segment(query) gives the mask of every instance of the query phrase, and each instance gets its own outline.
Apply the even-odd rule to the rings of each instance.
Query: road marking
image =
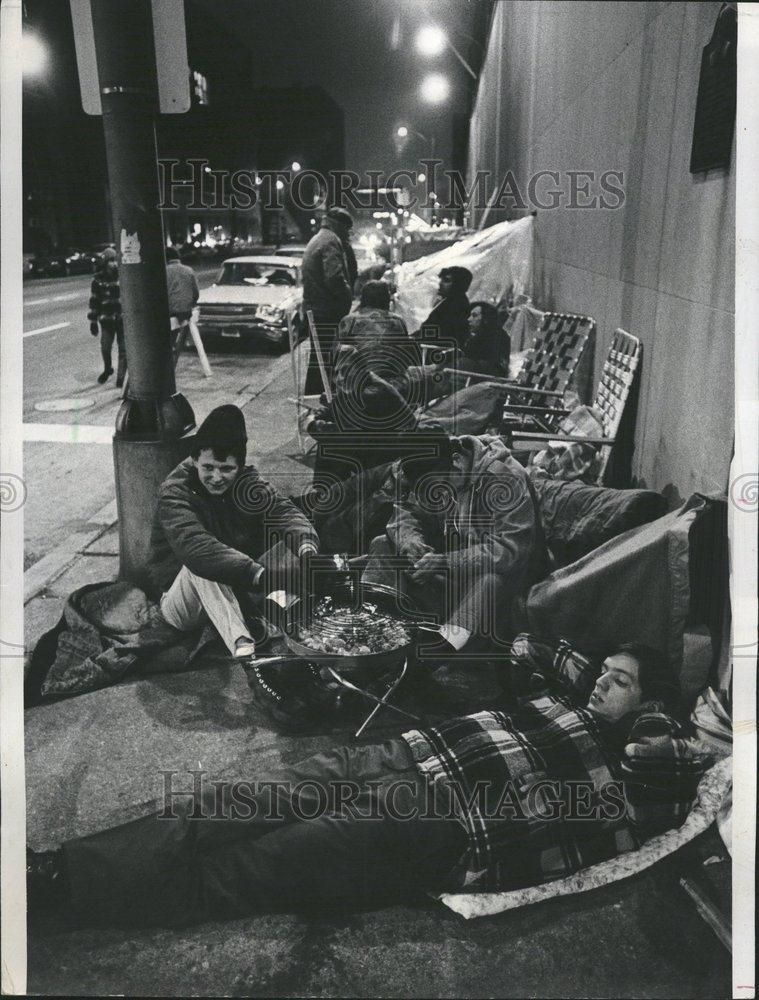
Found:
[[[25,331],[23,334],[24,337],[27,337],[39,334],[50,332],[71,326],[71,322],[60,322],[62,323],[55,324],[29,331]]]
[[[70,424],[24,423],[23,428],[23,440],[29,442],[111,444],[114,433],[114,426],[92,425],[79,424],[75,423]]]
[[[25,306],[39,305],[48,303],[75,299],[78,298],[84,298],[88,293],[85,291],[52,296],[36,299],[26,300],[24,303]]]

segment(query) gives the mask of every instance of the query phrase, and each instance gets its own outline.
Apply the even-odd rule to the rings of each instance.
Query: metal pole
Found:
[[[470,76],[476,81],[478,78],[476,73],[450,40],[451,39],[447,39],[447,43],[449,47]]]
[[[176,394],[172,357],[162,223],[159,208],[159,185],[154,119],[158,107],[150,0],[92,0],[92,9],[114,235],[119,259],[119,277],[122,311],[130,378],[129,391],[116,420],[116,434],[122,436],[157,439],[177,438],[195,422],[186,400]]]
[[[149,537],[160,483],[189,451],[188,432],[194,429],[194,415],[185,397],[176,392],[167,293],[163,227],[161,222],[155,124],[158,105],[151,0],[92,0],[91,4],[102,111],[114,237],[119,260],[119,283],[129,375],[128,387],[117,417],[113,444],[120,547],[120,576],[139,584],[149,551]]]

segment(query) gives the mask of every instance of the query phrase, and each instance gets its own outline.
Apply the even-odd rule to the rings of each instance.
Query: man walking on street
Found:
[[[194,308],[199,298],[199,289],[196,277],[191,267],[182,263],[179,253],[174,247],[168,247],[165,254],[167,265],[166,269],[169,310],[173,331],[176,327],[176,336],[173,341],[174,345],[175,363],[181,344],[181,331],[189,322]]]
[[[96,337],[100,332],[101,351],[103,362],[103,371],[97,378],[98,384],[104,384],[113,373],[112,354],[114,338],[117,343],[118,352],[117,375],[116,386],[123,387],[127,364],[121,307],[117,258],[117,252],[109,246],[99,257],[95,266],[95,273],[91,286],[88,316],[91,334]]]
[[[357,268],[355,257],[350,242],[350,230],[354,222],[349,212],[341,207],[333,207],[327,211],[319,230],[310,241],[304,254],[302,267],[304,294],[303,307],[305,312],[312,311],[328,380],[331,380],[331,357],[338,324],[350,311]],[[324,391],[315,349],[312,342],[304,390],[306,395],[315,395]]]

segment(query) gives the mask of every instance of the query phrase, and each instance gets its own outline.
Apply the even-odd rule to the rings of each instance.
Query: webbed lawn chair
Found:
[[[620,432],[627,405],[635,387],[642,349],[641,340],[621,329],[617,329],[604,364],[593,406],[600,415],[603,434],[596,438],[564,434],[558,429],[562,421],[572,411],[558,406],[515,406],[507,404],[504,410],[504,430],[512,448],[518,452],[531,452],[546,448],[550,443],[568,444],[576,442],[594,446],[599,449],[599,456],[597,485],[608,485],[612,478],[616,483],[625,478],[622,463],[630,457],[632,449],[632,434],[625,443],[627,447],[624,457],[617,448],[613,473],[610,468],[610,461],[621,436]],[[628,430],[632,429],[633,413],[626,420]]]

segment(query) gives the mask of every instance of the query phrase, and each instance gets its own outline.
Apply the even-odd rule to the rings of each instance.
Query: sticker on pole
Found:
[[[129,265],[142,263],[141,252],[141,244],[137,233],[127,233],[123,227],[120,234],[120,244],[121,264]]]

